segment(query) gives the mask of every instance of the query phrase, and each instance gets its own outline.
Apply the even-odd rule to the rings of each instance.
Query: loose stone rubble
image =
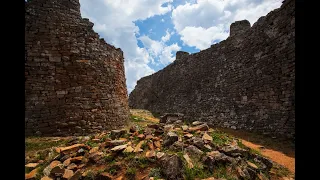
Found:
[[[88,137],[71,137],[67,147],[57,147],[50,150],[51,156],[41,161],[30,158],[26,158],[26,167],[30,172],[26,174],[25,179],[39,179],[43,180],[52,179],[75,179],[142,179],[146,180],[159,179],[175,180],[182,179],[190,179],[190,172],[196,172],[198,168],[207,173],[203,178],[199,178],[195,175],[195,179],[246,179],[259,179],[261,180],[270,179],[270,173],[272,168],[278,165],[266,158],[258,154],[253,154],[247,147],[240,147],[237,139],[228,137],[223,143],[218,143],[217,139],[213,138],[213,133],[218,133],[218,131],[208,127],[206,123],[195,122],[190,125],[182,123],[181,119],[176,119],[176,121],[167,121],[167,123],[159,123],[149,124],[145,127],[139,127],[139,131],[135,128],[116,130],[101,133]],[[159,171],[156,177],[151,173],[139,177],[137,172],[148,171],[153,171],[158,168]],[[225,167],[227,172],[224,178],[218,176],[214,173]],[[158,131],[156,130],[166,129],[166,131]]]

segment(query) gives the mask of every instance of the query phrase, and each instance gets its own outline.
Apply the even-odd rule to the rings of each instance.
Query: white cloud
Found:
[[[167,34],[160,39],[164,42],[167,42],[171,37],[172,32],[171,34],[167,28],[166,32],[166,33]]]
[[[130,93],[136,84],[136,81],[142,77],[150,74],[154,72],[147,64],[152,61],[152,57],[148,53],[146,49],[138,47],[136,35],[139,35],[139,28],[132,22],[139,20],[144,20],[155,15],[164,15],[172,10],[172,6],[170,3],[174,0],[152,0],[154,1],[146,0],[102,0],[80,0],[82,18],[83,17],[89,18],[90,21],[94,23],[93,29],[102,37],[106,40],[106,42],[122,49],[124,53],[125,63],[125,70],[128,92]],[[167,2],[168,6],[162,6]]]
[[[152,57],[152,59],[159,57],[159,61],[162,65],[166,65],[169,63],[173,62],[175,59],[175,54],[174,52],[178,51],[182,48],[176,43],[172,44],[168,46],[165,43],[165,41],[156,41],[151,39],[147,36],[142,36],[138,38],[140,39],[144,46],[148,51],[149,53]],[[164,38],[166,35],[161,38],[163,39],[167,39],[165,38]],[[171,35],[170,34],[167,30],[167,34]],[[153,63],[157,65],[159,64],[155,63]]]
[[[161,21],[162,22],[166,21],[162,18]]]
[[[182,48],[176,43],[175,43],[169,46],[165,46],[163,49],[162,53],[159,58],[159,61],[163,64],[165,65],[170,63],[174,61],[175,59],[175,54],[173,54],[174,50],[175,52],[180,50]]]
[[[200,49],[204,49],[208,48],[212,44],[214,40],[216,40],[220,41],[227,38],[229,34],[228,32],[224,32],[223,29],[224,29],[223,25],[217,25],[219,26],[215,26],[205,29],[207,28],[199,27],[192,27],[188,26],[185,28],[180,32],[181,36],[181,40],[186,44],[190,46],[194,46]]]
[[[246,19],[250,21],[251,25],[260,18],[258,17],[264,16],[273,9],[280,7],[282,0],[197,0],[194,4],[188,3],[180,5],[172,11],[172,19],[174,27],[179,35],[181,35],[181,39],[183,43],[189,46],[194,46],[200,50],[208,48],[213,42],[222,40],[228,37],[230,24],[236,21]]]

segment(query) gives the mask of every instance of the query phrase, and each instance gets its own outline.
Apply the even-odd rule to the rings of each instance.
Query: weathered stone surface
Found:
[[[160,117],[160,123],[172,123],[178,120],[181,120],[182,119],[184,115],[180,113],[165,113],[164,115]]]
[[[99,152],[95,152],[89,155],[89,160],[93,161],[93,162],[97,163],[102,160],[103,156],[104,158],[104,153],[102,152],[97,151]]]
[[[143,134],[139,134],[137,137],[140,139],[144,139],[145,137],[145,135]]]
[[[43,174],[46,176],[49,176],[54,168],[57,167],[55,171],[60,171],[58,170],[63,168],[64,167],[63,166],[60,161],[53,161],[43,170]],[[58,167],[61,165],[62,167]]]
[[[150,150],[152,151],[147,151],[146,153],[146,157],[149,158],[155,157],[156,155],[154,150]]]
[[[193,163],[192,162],[192,161],[188,155],[189,154],[184,154],[183,156],[184,158],[187,162],[188,168],[190,168],[190,169],[194,167]]]
[[[76,144],[66,147],[59,147],[55,149],[57,151],[55,152],[62,153],[67,153],[73,151],[73,152],[77,151],[81,148],[90,149],[90,147],[84,144]]]
[[[161,170],[165,177],[165,179],[170,180],[174,180],[183,179],[182,175],[182,171],[183,163],[179,156],[175,155],[169,156],[171,155],[166,155],[160,159],[161,166]]]
[[[40,179],[42,180],[53,180],[53,178],[46,176],[45,176]]]
[[[136,125],[134,125],[130,127],[129,132],[133,133],[137,131],[137,129]]]
[[[77,157],[69,158],[63,162],[64,167],[65,166],[68,166],[72,163],[78,163],[82,161],[83,157],[84,156],[79,156]]]
[[[110,150],[112,151],[121,151],[127,148],[127,144],[122,145],[116,146],[115,147]]]
[[[71,170],[67,169],[64,171],[64,173],[62,177],[64,179],[70,179],[74,174],[75,173]]]
[[[140,141],[136,146],[134,150],[134,152],[138,153],[136,152],[141,152],[144,150],[142,149],[141,148],[142,144],[146,142],[143,141]]]
[[[25,179],[28,180],[26,179],[31,180],[35,179],[36,175],[37,175],[38,171],[39,168],[36,168],[30,172],[26,174],[25,175]]]
[[[78,166],[74,163],[70,163],[72,164],[68,165],[67,169],[72,170],[76,170]]]
[[[193,127],[189,127],[189,129],[187,130],[192,131],[199,131],[197,130],[203,131],[207,131],[209,128],[207,124],[206,123]]]
[[[126,130],[112,130],[110,136],[111,139],[117,139],[121,137],[127,133]]]
[[[203,153],[203,151],[202,151],[196,147],[192,145],[190,145],[184,150],[190,155],[194,155],[201,156]]]
[[[34,168],[38,166],[40,164],[38,163],[29,163],[25,165],[25,167],[30,168]]]
[[[166,154],[162,152],[161,152],[157,152],[156,156],[159,160],[161,158]]]
[[[218,164],[230,164],[234,162],[234,159],[225,155],[226,154],[221,153],[218,151],[212,151],[206,154],[208,155],[205,157],[204,158],[204,165],[206,165],[210,170],[214,170],[214,167]]]
[[[192,134],[188,133],[189,134],[185,134],[184,137],[188,138],[192,138],[194,136]]]
[[[129,153],[134,151],[135,150],[131,147],[133,146],[130,146],[126,147],[126,148],[123,152]]]
[[[164,146],[169,146],[173,144],[174,142],[178,141],[178,135],[173,132],[168,132],[163,143]]]
[[[258,169],[257,165],[254,164],[254,163],[247,161],[247,163],[250,167],[254,169]]]
[[[183,125],[182,127],[181,125],[182,130],[184,131],[188,130],[188,126],[187,125]]]
[[[203,134],[202,139],[208,141],[212,141],[213,139],[211,136],[206,133],[204,133],[204,136]]]
[[[90,149],[89,154],[91,154],[98,151],[99,149],[99,147],[92,147],[94,148]]]
[[[127,141],[123,140],[111,140],[113,141],[109,141],[107,144],[107,145],[112,147],[115,146],[121,145]]]
[[[197,126],[205,123],[200,121],[199,121],[196,121],[192,122],[193,127],[194,126]]]
[[[192,140],[193,145],[197,147],[202,150],[206,148],[205,147],[204,144],[205,146],[203,139],[202,139],[198,137],[193,137]]]
[[[80,12],[80,4],[79,0],[34,0],[25,2],[25,118],[25,136],[39,135],[44,136],[64,136],[80,134],[82,135],[89,134],[93,131],[105,129],[110,130],[115,127],[124,126],[129,117],[128,99],[124,69],[124,59],[122,50],[106,43],[105,41],[100,39],[99,35],[92,29],[93,26],[91,22],[82,18]]]
[[[227,146],[222,146],[224,147],[220,148],[220,151],[227,155],[235,157],[238,156],[243,156],[248,153],[248,151],[239,147],[240,146],[234,145],[231,145]]]
[[[161,148],[161,144],[160,141],[154,141],[154,146],[157,148]]]
[[[81,171],[79,170],[77,170],[69,180],[79,180],[79,179],[81,176]]]
[[[177,152],[182,151],[184,147],[184,143],[179,141],[177,141],[173,143],[169,148],[170,149]]]
[[[168,132],[173,130],[174,126],[173,124],[167,124],[169,125],[165,125],[163,129],[164,129],[164,132]]]
[[[286,0],[281,7],[258,19],[251,27],[248,21],[236,22],[230,25],[230,35],[227,39],[215,44],[208,48],[196,53],[182,56],[178,58],[162,70],[138,80],[134,90],[129,94],[129,106],[136,109],[146,109],[154,113],[163,114],[169,112],[178,112],[184,114],[184,120],[191,122],[195,120],[210,123],[214,126],[250,130],[262,133],[268,132],[272,136],[294,137],[295,131],[295,4],[293,0]]]
[[[157,124],[148,124],[147,127],[155,129],[158,129],[159,127],[159,125]]]

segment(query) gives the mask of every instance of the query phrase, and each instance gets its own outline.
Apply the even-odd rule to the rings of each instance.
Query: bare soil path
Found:
[[[221,128],[219,129],[234,136],[242,140],[243,145],[244,145],[250,148],[258,151],[263,155],[267,157],[281,165],[282,165],[287,168],[294,174],[295,172],[295,148],[293,143],[287,140],[275,139],[274,139],[260,135],[254,133],[246,132],[239,130],[223,129]]]

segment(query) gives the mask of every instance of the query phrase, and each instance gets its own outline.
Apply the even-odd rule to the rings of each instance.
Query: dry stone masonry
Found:
[[[125,82],[123,53],[121,49],[113,47],[100,38],[98,34],[93,31],[93,23],[85,18],[81,18],[79,0],[31,0],[25,3],[25,133],[27,136],[32,135],[51,135],[58,136],[87,134],[97,132],[102,130],[119,128],[125,124],[129,117],[128,98]]]
[[[250,28],[250,23],[246,20],[233,23],[230,27],[230,36],[225,40],[213,45],[209,48],[198,53],[187,55],[183,53],[177,54],[177,60],[162,70],[152,75],[143,78],[138,81],[136,86],[129,96],[129,106],[133,108],[146,109],[156,113],[183,113],[185,119],[191,121],[204,121],[216,126],[257,131],[261,133],[284,137],[294,137],[295,127],[295,14],[295,5],[293,0],[288,0],[283,2],[281,7],[260,18]]]

